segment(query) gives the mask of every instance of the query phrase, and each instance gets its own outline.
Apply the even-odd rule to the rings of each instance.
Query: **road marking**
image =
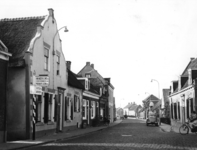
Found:
[[[159,149],[157,148],[162,149],[170,149],[187,150],[193,150],[197,149],[197,147],[188,147],[174,146],[166,144],[151,144],[135,143],[48,143],[50,144],[41,145],[44,146],[98,146],[115,147],[131,147],[142,148],[146,149],[144,148]]]
[[[42,141],[13,141],[9,142],[6,143],[18,143],[31,144],[39,144],[44,142]]]
[[[131,135],[121,135],[124,136],[133,136]]]

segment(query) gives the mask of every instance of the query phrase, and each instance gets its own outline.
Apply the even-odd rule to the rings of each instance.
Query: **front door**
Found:
[[[62,131],[62,98],[63,98],[61,93],[59,93],[59,108],[60,106],[59,112],[60,110],[59,115],[60,113],[59,118],[59,130]]]

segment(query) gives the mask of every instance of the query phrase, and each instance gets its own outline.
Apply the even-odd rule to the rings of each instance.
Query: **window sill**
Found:
[[[69,120],[66,120],[66,123],[71,123],[73,121]]]
[[[45,124],[42,122],[38,122],[37,121],[36,126],[43,126]]]
[[[50,121],[46,124],[49,125],[54,125],[54,122]]]

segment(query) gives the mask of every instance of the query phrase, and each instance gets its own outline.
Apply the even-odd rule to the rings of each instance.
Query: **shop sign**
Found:
[[[40,86],[34,85],[30,85],[30,94],[41,95],[42,95],[42,87]]]
[[[47,76],[36,76],[36,85],[40,86],[45,87],[49,85],[49,77]]]

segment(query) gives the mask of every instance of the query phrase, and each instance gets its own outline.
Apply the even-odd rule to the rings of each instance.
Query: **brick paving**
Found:
[[[44,150],[53,149],[80,150],[115,150],[129,150],[133,149],[140,150],[144,149],[149,150],[154,149],[175,150],[173,149],[180,150],[197,150],[197,137],[195,134],[191,134],[184,136],[174,132],[167,130],[170,126],[161,125],[160,127],[150,126],[147,127],[144,120],[128,119],[115,126],[111,128],[107,128],[101,131],[95,132],[91,134],[82,137],[66,140],[50,143],[37,147],[32,148],[29,150],[40,149]],[[166,132],[163,132],[165,128]]]
[[[20,144],[18,143],[19,149],[23,148],[31,150],[37,149],[46,150],[53,149],[60,150],[58,149],[70,150],[68,149],[75,150],[107,150],[105,149],[114,150],[119,150],[144,149],[149,150],[154,149],[175,150],[173,149],[182,150],[197,150],[197,135],[193,134],[186,135],[184,136],[172,131],[170,126],[163,124],[162,123],[160,127],[150,126],[147,127],[144,120],[132,119],[128,119],[121,122],[118,121],[110,125],[110,127],[105,126],[93,128],[81,129],[68,133],[64,133],[56,135],[52,135],[48,137],[44,137],[35,141],[27,140],[28,141],[23,141],[23,145],[26,142],[27,145],[19,146]],[[7,149],[13,149],[17,148],[16,146],[11,148],[4,148]],[[29,144],[28,146],[28,142],[35,142],[35,144]],[[0,149],[2,148],[0,143]],[[36,144],[38,146],[32,146]]]

